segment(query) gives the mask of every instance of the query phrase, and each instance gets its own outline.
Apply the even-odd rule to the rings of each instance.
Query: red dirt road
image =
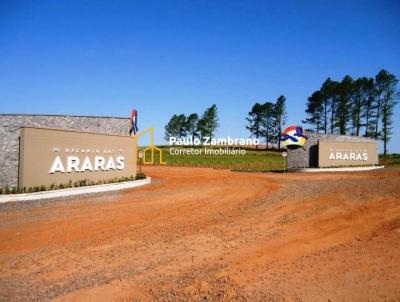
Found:
[[[115,194],[52,202],[40,202],[0,205],[0,301],[50,300],[63,301],[346,301],[400,301],[400,169],[348,174],[308,174],[238,173],[225,170],[185,168],[147,167],[145,172],[155,180],[150,186]]]

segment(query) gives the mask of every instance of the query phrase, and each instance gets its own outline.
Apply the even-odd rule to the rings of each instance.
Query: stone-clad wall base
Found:
[[[17,186],[18,180],[19,141],[20,133],[20,127],[25,126],[40,127],[73,130],[106,134],[128,135],[129,127],[129,118],[107,117],[76,116],[58,115],[34,115],[0,114],[0,165],[1,169],[0,178],[0,188],[10,186]]]
[[[307,141],[304,147],[298,149],[292,150],[288,150],[288,168],[318,168],[318,140],[326,140],[342,142],[376,142],[376,140],[369,138],[353,136],[337,135],[326,134],[308,133],[304,133],[307,137]]]

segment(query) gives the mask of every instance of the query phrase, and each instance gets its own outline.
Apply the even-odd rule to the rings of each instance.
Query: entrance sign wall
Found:
[[[136,140],[128,136],[110,135],[53,129],[28,127],[22,127],[21,132],[19,178],[19,187],[29,187],[56,184],[63,184],[86,179],[92,181],[109,180],[115,178],[134,176],[136,175],[136,155],[137,149]]]

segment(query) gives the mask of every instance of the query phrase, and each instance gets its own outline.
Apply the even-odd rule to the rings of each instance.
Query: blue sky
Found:
[[[303,119],[306,99],[328,76],[338,80],[348,74],[354,77],[373,76],[383,67],[400,78],[400,1],[8,1],[0,0],[0,100],[2,113],[51,113],[62,114],[128,116],[132,107],[139,110],[139,125],[141,129],[152,126],[157,129],[156,142],[163,142],[163,128],[173,113],[201,113],[214,102],[218,106],[221,125],[217,136],[248,136],[245,126],[245,118],[253,103],[274,100],[281,94],[286,95],[288,108],[288,124],[298,124]],[[389,146],[390,152],[400,152],[400,110],[398,105],[395,111],[395,126],[393,139]]]

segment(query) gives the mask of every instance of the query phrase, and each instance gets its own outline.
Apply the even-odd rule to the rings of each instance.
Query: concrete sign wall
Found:
[[[42,127],[55,129],[72,130],[105,134],[128,135],[130,119],[128,118],[89,116],[52,115],[51,115],[23,114],[0,114],[0,188],[18,186],[19,145],[20,127]]]
[[[44,185],[68,183],[86,179],[94,181],[107,180],[117,177],[136,175],[136,155],[137,149],[136,142],[132,137],[113,135],[109,135],[42,128],[22,127],[21,132],[19,182],[19,187],[28,187]]]
[[[318,146],[318,162],[319,167],[326,167],[349,166],[362,166],[377,165],[378,161],[377,144],[374,142],[346,142],[334,141],[320,140]]]
[[[328,141],[335,142],[339,144],[346,142],[353,143],[363,143],[372,144],[375,146],[376,154],[379,154],[377,151],[378,145],[376,140],[369,138],[353,136],[339,135],[326,134],[316,133],[310,133],[306,132],[307,139],[306,143],[303,147],[293,150],[288,149],[288,168],[317,168],[319,165],[319,142]],[[365,165],[365,163],[356,162],[358,163],[355,165]],[[352,165],[347,162],[346,166],[347,165]],[[376,155],[376,162],[378,160]]]

